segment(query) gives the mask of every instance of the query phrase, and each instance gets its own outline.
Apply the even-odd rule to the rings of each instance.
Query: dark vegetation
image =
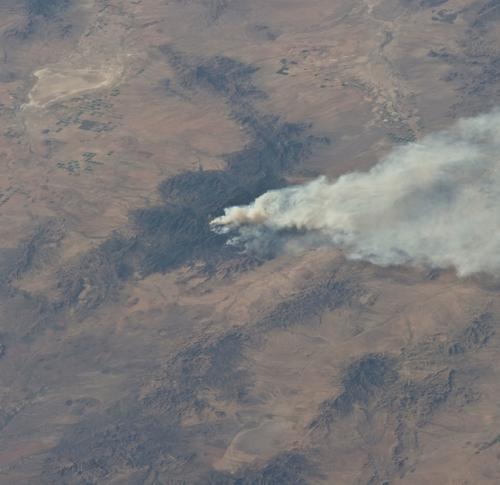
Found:
[[[132,214],[140,243],[140,248],[144,255],[141,271],[144,274],[167,270],[197,259],[202,259],[208,264],[214,264],[222,258],[236,254],[235,250],[226,246],[227,237],[214,234],[209,225],[210,220],[222,213],[224,208],[233,205],[247,204],[267,190],[283,185],[280,174],[288,166],[293,166],[306,154],[311,140],[301,140],[303,129],[295,125],[283,124],[273,119],[256,120],[251,118],[253,130],[258,130],[266,133],[266,139],[257,138],[241,151],[227,156],[227,169],[218,171],[189,171],[169,179],[160,184],[159,189],[165,204],[161,206],[139,210]],[[264,123],[266,128],[260,127]]]
[[[224,259],[240,257],[237,249],[226,245],[227,236],[215,234],[208,225],[211,220],[222,213],[225,207],[248,203],[266,191],[284,185],[283,173],[297,165],[307,156],[317,139],[307,134],[309,126],[284,122],[275,116],[260,113],[253,108],[252,101],[264,96],[250,81],[256,69],[225,57],[193,61],[165,46],[162,51],[171,65],[175,67],[180,88],[188,93],[197,89],[207,89],[226,100],[236,121],[247,130],[251,140],[242,150],[226,155],[226,169],[211,171],[187,171],[164,181],[158,186],[164,204],[135,211],[129,215],[136,235],[127,238],[117,234],[81,259],[78,263],[60,275],[61,303],[65,306],[77,306],[84,310],[94,308],[107,298],[115,294],[122,281],[134,275],[145,276],[157,272],[163,272],[197,261],[203,261],[208,272]],[[85,293],[84,301],[79,297]]]
[[[346,414],[351,412],[356,403],[362,403],[368,400],[380,390],[386,388],[395,382],[398,378],[394,360],[386,356],[378,354],[369,354],[349,366],[346,370],[342,379],[342,384],[344,391],[333,403],[335,409],[341,414]]]
[[[337,396],[324,402],[317,417],[311,424],[311,428],[330,430],[335,421],[351,414],[356,406],[363,408],[374,405],[391,409],[395,413],[400,413],[400,417],[411,414],[419,427],[425,424],[435,411],[455,392],[455,398],[459,395],[466,402],[474,397],[472,389],[459,383],[463,377],[459,371],[460,363],[455,359],[466,356],[467,352],[473,352],[485,347],[494,334],[494,323],[490,314],[484,313],[472,320],[471,324],[448,342],[421,342],[415,345],[414,350],[405,348],[398,358],[379,354],[368,354],[357,360],[347,367],[341,379],[343,391]],[[403,363],[428,368],[428,373],[418,380],[402,379],[398,370]],[[415,361],[417,357],[423,360],[422,365]],[[455,370],[450,364],[456,365]]]
[[[70,7],[79,4],[71,0],[1,0],[0,5],[3,13],[15,12],[19,16],[16,22],[10,22],[2,32],[1,36],[2,40],[3,57],[0,69],[0,82],[9,82],[23,78],[25,71],[25,52],[22,45],[36,44],[36,42],[46,42],[50,38],[64,39],[71,41],[79,30],[78,22],[74,23],[69,19]],[[45,61],[40,58],[41,63]]]
[[[29,15],[41,16],[47,19],[51,18],[58,15],[61,11],[69,6],[71,0],[25,0],[25,6],[27,11]]]
[[[405,413],[411,413],[415,418],[418,426],[422,426],[427,423],[437,409],[447,401],[453,391],[458,389],[456,379],[457,375],[457,371],[453,369],[444,369],[444,370],[429,374],[423,379],[419,381],[411,381],[403,383],[401,395],[399,397],[397,403],[400,412]]]
[[[384,413],[390,420],[397,444],[391,452],[394,470],[403,474],[412,452],[418,448],[418,434],[420,429],[428,423],[438,411],[445,409],[449,403],[459,406],[464,406],[478,398],[474,388],[474,376],[463,369],[468,369],[465,359],[486,346],[494,336],[496,323],[490,313],[485,312],[472,319],[468,326],[445,341],[432,338],[415,344],[412,348],[404,349],[398,357],[381,354],[367,354],[350,364],[345,370],[341,378],[342,391],[337,395],[323,402],[316,417],[310,424],[310,429],[319,437],[334,436],[341,420],[356,419],[354,411],[357,410],[370,421],[375,414]],[[400,373],[400,368],[405,368],[407,374],[412,367],[418,370],[421,377],[407,378]]]
[[[379,397],[392,385],[398,380],[398,373],[395,366],[396,362],[393,358],[380,354],[369,354],[362,357],[347,367],[341,380],[343,391],[340,395],[323,403],[321,407],[319,416],[311,423],[311,428],[324,428],[329,429],[335,420],[343,417],[351,413],[356,405],[366,405],[371,399]]]
[[[303,128],[288,124],[282,124],[273,119],[256,120],[252,117],[252,129],[267,133],[265,139],[257,138],[240,152],[227,156],[227,169],[223,171],[192,171],[183,173],[163,182],[159,188],[165,204],[161,206],[139,210],[132,215],[144,257],[141,269],[142,274],[165,271],[194,260],[201,259],[213,264],[222,258],[236,254],[235,250],[225,245],[227,237],[214,234],[209,225],[210,220],[222,213],[224,208],[233,205],[247,204],[266,191],[284,185],[280,175],[286,168],[299,162],[309,149],[311,140],[301,140]]]
[[[448,0],[420,0],[420,6],[426,8],[431,8],[439,6],[444,4],[447,3]]]
[[[122,282],[136,275],[142,276],[202,260],[209,269],[225,258],[238,258],[235,250],[226,246],[226,237],[212,233],[207,223],[227,206],[248,203],[263,192],[284,185],[283,174],[302,162],[317,139],[307,134],[308,125],[287,123],[274,116],[257,112],[254,101],[266,96],[250,82],[256,69],[223,56],[197,61],[164,47],[162,51],[177,71],[176,89],[171,91],[188,97],[191,90],[207,89],[226,100],[234,118],[249,133],[250,143],[240,151],[227,155],[225,171],[189,171],[165,181],[158,186],[164,203],[156,207],[140,209],[130,215],[136,234],[127,237],[116,234],[61,273],[59,283],[60,301],[50,303],[13,289],[2,278],[2,299],[10,302],[2,311],[2,329],[32,335],[57,320],[56,311],[75,306],[84,314],[116,295]],[[224,400],[244,400],[252,377],[241,367],[246,335],[232,332],[182,348],[165,366],[155,382],[156,388],[141,399],[132,396],[102,414],[91,414],[78,425],[71,426],[55,451],[56,461],[47,464],[46,483],[102,483],[130,470],[152,470],[170,466],[169,460],[196,469],[195,443],[199,436],[180,426],[179,420],[185,413],[204,410],[210,406],[202,394],[209,392]],[[346,368],[341,380],[342,392],[323,403],[310,429],[334,431],[336,421],[352,416],[358,406],[367,414],[384,410],[394,415],[398,445],[394,451],[394,460],[397,467],[403,466],[413,428],[422,426],[453,397],[465,394],[460,371],[441,365],[440,370],[431,369],[419,380],[404,380],[399,372],[402,362],[408,363],[415,355],[409,352],[396,358],[381,354],[369,354],[361,357]],[[280,327],[298,323],[325,309],[332,309],[349,302],[361,291],[350,279],[336,277],[279,305],[261,322],[265,325]],[[278,456],[259,469],[244,470],[234,475],[218,472],[208,473],[199,483],[234,485],[306,484],[313,472],[310,464],[302,454],[287,453]],[[430,354],[420,353],[427,366],[440,359],[440,364],[455,363],[469,352],[479,350],[488,344],[495,331],[492,315],[485,313],[474,319],[466,330],[440,346],[429,345]],[[473,36],[469,46],[469,60],[457,59],[457,79],[473,79],[463,88],[471,94],[491,94],[491,85],[499,80],[500,62],[489,57],[483,40]],[[57,245],[60,234],[49,227],[41,227],[15,253],[15,264],[3,263],[4,275],[18,277],[43,263]],[[31,0],[26,2],[29,14],[49,19],[70,2],[63,0]],[[474,28],[485,29],[489,18],[498,14],[498,1],[486,3]],[[217,18],[228,4],[225,0],[207,0]],[[420,0],[420,6],[434,8],[444,0]],[[9,351],[8,336],[0,345],[0,356]],[[84,120],[81,129],[95,129],[101,126]],[[479,70],[479,75],[467,76],[459,69]],[[207,427],[201,431],[209,436],[218,435]],[[498,437],[485,445],[492,446],[498,442]]]
[[[402,4],[410,7],[427,8],[434,8],[442,5],[446,3],[447,3],[448,0],[400,0]]]
[[[297,453],[285,453],[277,456],[262,468],[257,470],[245,470],[235,475],[222,472],[211,472],[199,482],[199,485],[285,485],[307,485],[307,478],[315,475],[314,469],[306,457]]]
[[[204,0],[204,4],[209,8],[209,17],[211,21],[217,21],[220,17],[231,4],[232,0]]]
[[[417,380],[407,380],[400,375],[398,369],[401,364],[399,359],[380,354],[368,354],[355,361],[346,369],[342,378],[343,391],[337,396],[324,402],[321,406],[317,417],[311,422],[310,427],[318,436],[328,437],[335,434],[340,420],[356,419],[354,413],[355,409],[370,422],[376,414],[386,415],[388,429],[392,428],[397,445],[389,453],[392,460],[394,472],[404,473],[404,468],[412,453],[418,446],[418,432],[432,417],[440,409],[451,399],[458,399],[467,391],[461,383],[462,377],[453,369],[430,370],[425,377]],[[382,481],[375,470],[374,483],[381,483]],[[358,433],[358,440],[365,440],[363,433]],[[368,447],[370,438],[366,438]]]
[[[80,316],[84,316],[87,312],[96,308],[108,298],[116,296],[122,282],[131,276],[135,265],[134,254],[136,243],[135,238],[125,238],[116,233],[98,247],[87,253],[72,266],[60,272],[58,286],[60,297],[56,304],[57,308],[62,309],[69,307],[77,307],[80,312]]]
[[[478,28],[485,28],[489,23],[498,21],[500,18],[500,3],[496,0],[491,0],[479,3],[480,6],[477,12],[477,16],[472,23],[472,26]]]
[[[196,473],[207,472],[203,465],[193,466],[200,459],[195,452],[200,436],[212,437],[224,423],[224,413],[220,413],[221,423],[203,425],[183,426],[181,422],[184,416],[211,408],[202,395],[207,391],[214,392],[218,399],[237,400],[243,398],[249,382],[246,372],[238,369],[245,338],[242,334],[233,332],[225,334],[204,343],[197,342],[181,350],[157,372],[154,380],[156,388],[142,398],[134,393],[101,414],[91,413],[78,424],[69,429],[55,451],[55,457],[48,462],[46,478],[51,483],[101,483],[112,478],[120,471],[141,472],[149,470],[162,470],[170,477],[178,473],[183,480],[194,469]],[[263,476],[286,473],[277,466],[265,472]],[[245,483],[274,483],[270,482],[240,482]]]
[[[40,224],[29,238],[21,243],[19,253],[16,259],[13,271],[10,276],[16,278],[29,271],[35,269],[45,261],[51,258],[58,247],[64,236],[64,228],[61,224],[54,220],[50,220],[45,223]]]
[[[500,443],[500,434],[498,434],[491,440],[485,443],[483,443],[479,446],[477,452],[476,450],[476,454],[478,454]]]
[[[54,305],[59,312],[71,307],[81,318],[107,300],[115,297],[125,280],[168,270],[202,260],[208,272],[222,260],[241,258],[237,250],[226,245],[227,237],[211,231],[209,222],[228,206],[248,203],[263,192],[284,185],[283,174],[297,165],[308,155],[316,138],[307,135],[308,125],[286,123],[275,116],[259,113],[253,106],[253,101],[264,96],[250,81],[255,69],[228,58],[220,57],[201,61],[189,59],[165,47],[163,53],[177,71],[176,90],[188,95],[198,89],[208,90],[227,101],[233,117],[248,133],[250,141],[242,150],[226,155],[226,169],[214,171],[189,171],[163,181],[158,187],[163,202],[157,206],[140,209],[130,214],[133,235],[125,236],[117,233],[59,273],[59,299]],[[198,429],[181,427],[182,416],[204,412],[219,413],[207,399],[207,394],[226,401],[245,400],[252,376],[241,366],[243,350],[248,337],[244,333],[232,332],[196,342],[180,350],[157,371],[153,387],[142,397],[132,395],[103,414],[90,414],[77,426],[71,428],[57,449],[55,460],[47,464],[47,479],[71,483],[99,483],[112,477],[119,471],[161,470],[169,459],[173,459],[182,478],[185,471],[179,463],[189,463],[189,470],[197,470],[194,439],[213,436],[217,426],[224,426],[224,412],[220,416],[220,421]],[[220,483],[262,484],[281,483],[302,484],[305,464],[301,456],[287,455],[278,458],[259,471],[250,471],[235,482]],[[347,295],[348,289],[331,282],[326,289],[329,295]],[[28,247],[25,258],[27,267],[33,258]],[[207,470],[200,465],[199,474]],[[225,481],[233,478],[220,475]]]
[[[10,286],[8,281],[4,281],[0,283],[0,303],[2,310],[0,313],[0,327],[2,332],[0,335],[0,340],[4,346],[4,351],[9,347],[10,343],[22,340],[28,342],[45,329],[54,324],[56,317],[56,311],[52,302],[41,296],[33,295],[26,291]]]
[[[13,276],[23,269],[22,268],[18,269],[17,264],[18,260],[22,260],[22,255],[21,244],[18,248],[12,249],[6,249],[2,248],[0,251],[0,289],[7,288]]]
[[[113,130],[114,128],[113,124],[110,122],[105,123],[93,120],[81,120],[79,128],[86,131],[92,131],[97,133],[109,131]]]
[[[451,355],[462,354],[468,351],[481,349],[482,347],[486,346],[495,333],[495,322],[492,315],[486,311],[475,318],[474,318],[471,324],[457,337],[455,341],[450,344],[448,348],[448,353]]]
[[[22,338],[27,342],[54,323],[57,315],[57,304],[40,295],[35,295],[12,284],[17,279],[33,270],[37,270],[55,257],[59,244],[64,236],[64,226],[54,220],[49,220],[38,225],[31,236],[20,243],[17,249],[0,251],[0,305],[3,309],[0,313],[0,327],[3,331],[0,336],[2,357],[11,342]]]
[[[237,368],[241,360],[243,347],[246,337],[240,333],[230,333],[220,337],[214,341],[203,344],[198,342],[180,351],[170,362],[166,363],[164,372],[157,379],[159,384],[156,389],[148,394],[143,401],[144,406],[148,408],[166,411],[175,416],[180,416],[186,411],[193,408],[199,411],[208,406],[202,396],[205,391],[212,390],[222,399],[229,400],[239,400],[245,397],[247,388],[251,385],[250,377],[245,370]]]
[[[177,426],[167,420],[144,415],[139,409],[117,405],[102,415],[93,416],[72,427],[62,440],[55,451],[58,459],[47,467],[46,479],[48,483],[101,483],[119,471],[140,469],[152,465],[164,454],[180,455],[182,437]]]
[[[134,211],[130,216],[134,235],[124,236],[117,233],[59,274],[59,299],[46,314],[54,319],[54,312],[72,308],[81,317],[117,295],[122,284],[127,279],[165,271],[196,261],[204,261],[208,270],[224,259],[240,257],[235,249],[226,245],[227,237],[210,231],[209,222],[228,206],[248,203],[263,192],[284,185],[283,174],[301,162],[308,154],[316,139],[306,134],[309,126],[283,122],[275,116],[260,113],[253,108],[252,101],[263,96],[250,82],[255,69],[226,58],[215,58],[192,64],[181,55],[163,49],[178,72],[177,88],[188,94],[192,90],[207,89],[226,100],[236,121],[248,131],[250,141],[241,151],[226,155],[226,170],[185,172],[162,182],[159,187],[163,204]],[[244,400],[252,378],[241,366],[242,352],[247,338],[243,333],[232,332],[207,341],[198,341],[179,351],[158,372],[154,388],[142,398],[132,396],[103,414],[89,414],[80,424],[69,429],[55,454],[55,459],[47,464],[47,480],[66,483],[97,483],[111,478],[120,470],[140,471],[145,468],[161,470],[171,456],[183,475],[181,463],[192,463],[197,461],[191,436],[213,436],[213,429],[191,430],[181,427],[180,420],[189,413],[218,412],[206,399],[207,392],[223,400]],[[280,456],[260,470],[248,471],[234,479],[230,476],[216,474],[214,480],[226,480],[220,483],[258,484],[284,483],[302,484],[307,467],[301,455]],[[46,231],[39,231],[24,245],[18,271],[23,273],[33,266],[54,238]],[[326,286],[326,294],[310,296],[311,304],[349,294],[348,288],[333,282]]]
[[[445,9],[439,11],[433,16],[433,20],[452,24],[454,23],[458,16],[458,12],[448,11]]]
[[[458,16],[468,25],[465,34],[459,42],[460,50],[449,50],[445,48],[433,49],[429,50],[429,56],[447,62],[450,67],[449,71],[442,79],[453,84],[460,97],[453,109],[456,117],[469,115],[473,113],[482,112],[495,106],[497,97],[500,93],[500,52],[498,48],[496,31],[497,23],[500,18],[500,3],[496,0],[485,1],[478,1],[461,10],[456,11],[441,9],[433,16],[433,20],[454,23]]]
[[[325,311],[329,310],[331,311],[341,306],[349,305],[353,298],[362,294],[362,289],[351,279],[343,277],[333,274],[327,281],[323,281],[301,291],[297,295],[277,304],[275,308],[260,322],[263,327],[270,328],[285,328],[297,324],[305,323],[313,317],[319,317]]]

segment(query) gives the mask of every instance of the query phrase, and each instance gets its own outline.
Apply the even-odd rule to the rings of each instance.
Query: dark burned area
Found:
[[[115,298],[126,280],[163,272],[201,261],[208,275],[220,262],[245,258],[238,249],[226,244],[228,236],[214,233],[208,223],[228,206],[248,203],[267,190],[283,186],[285,173],[295,167],[308,156],[314,144],[327,142],[309,134],[310,125],[283,122],[277,116],[261,113],[254,108],[253,102],[265,96],[250,81],[255,69],[228,58],[220,57],[200,61],[189,59],[165,46],[162,51],[169,63],[177,71],[176,88],[186,96],[198,89],[208,90],[225,100],[235,121],[247,131],[250,141],[242,150],[225,156],[226,169],[210,171],[197,170],[185,172],[163,181],[158,188],[163,204],[134,211],[130,214],[132,235],[115,234],[59,273],[59,300],[51,303],[51,322],[69,309],[74,316],[83,319],[107,300]],[[132,483],[141,483],[156,476],[167,476],[182,483],[195,483],[203,476],[202,483],[240,484],[303,483],[310,467],[302,455],[282,455],[260,469],[248,470],[237,476],[216,472],[206,475],[210,470],[195,453],[193,444],[201,439],[209,441],[223,429],[232,429],[236,424],[222,413],[214,424],[181,426],[182,417],[191,413],[216,412],[204,398],[204,392],[213,393],[221,399],[232,401],[244,400],[253,377],[240,366],[249,335],[231,332],[214,337],[211,341],[191,343],[158,368],[154,387],[142,397],[131,395],[118,404],[100,414],[92,414],[67,431],[54,456],[47,462],[45,478],[50,483],[94,483],[110,479],[120,470],[129,470]],[[22,247],[17,276],[35,266],[46,246],[57,238],[50,231],[42,229]]]
[[[218,263],[229,258],[241,258],[238,249],[226,245],[227,237],[214,233],[209,226],[210,219],[222,214],[224,207],[247,203],[268,190],[285,185],[283,174],[297,165],[307,157],[314,143],[328,141],[308,135],[310,125],[284,122],[275,115],[258,112],[253,106],[254,101],[266,97],[250,80],[257,69],[229,58],[219,57],[202,60],[189,58],[164,45],[160,50],[177,73],[176,84],[184,97],[198,89],[209,90],[227,103],[234,120],[247,131],[250,141],[242,150],[225,155],[226,169],[210,171],[188,171],[163,181],[158,188],[164,204],[133,211],[129,217],[134,229],[132,236],[125,236],[117,232],[109,239],[60,272],[59,285],[60,299],[54,303],[55,310],[77,306],[83,316],[117,293],[122,282],[134,276],[144,277],[154,273],[167,271],[197,261],[203,261],[208,272],[214,269]],[[46,237],[52,229],[40,226],[32,238],[23,243],[13,278],[30,270],[47,251]],[[28,0],[25,5],[32,15],[47,16],[69,3],[65,0],[43,1]],[[80,298],[85,289],[85,300]]]
[[[199,88],[208,89],[225,98],[229,105],[233,118],[249,133],[251,141],[242,151],[226,155],[226,170],[184,172],[161,183],[159,189],[164,202],[163,206],[139,210],[131,214],[137,231],[140,250],[142,254],[141,273],[145,275],[155,272],[162,272],[200,258],[205,261],[208,269],[223,258],[236,256],[236,249],[226,246],[227,236],[216,235],[209,226],[210,220],[222,213],[225,207],[246,204],[268,190],[284,186],[283,172],[295,166],[308,155],[316,139],[306,133],[310,126],[282,122],[278,117],[257,112],[252,106],[252,100],[264,96],[250,81],[255,69],[228,58],[218,57],[192,65],[179,54],[168,47],[162,47],[162,51],[171,65],[176,68],[181,86],[187,90]]]
[[[212,232],[209,222],[230,206],[247,204],[268,190],[286,186],[288,175],[316,176],[304,164],[315,147],[330,140],[314,136],[310,123],[291,123],[262,107],[268,95],[258,87],[257,76],[266,78],[271,59],[267,58],[265,72],[225,56],[198,58],[164,44],[151,56],[154,94],[176,104],[205,102],[209,92],[246,134],[246,145],[222,157],[221,170],[190,170],[158,182],[158,203],[129,212],[127,224],[91,249],[60,265],[73,228],[59,220],[44,220],[19,247],[0,250],[0,362],[5,370],[5,404],[0,411],[0,429],[5,433],[5,455],[20,456],[11,471],[40,470],[36,483],[74,485],[127,482],[131,484],[262,485],[322,483],[348,469],[356,467],[356,452],[367,465],[366,483],[371,485],[410,480],[410,473],[427,465],[425,452],[434,442],[425,436],[448,432],[435,427],[466,416],[468,406],[477,402],[489,416],[489,395],[481,396],[489,379],[487,361],[498,345],[496,314],[478,304],[456,330],[449,311],[438,314],[437,333],[426,336],[427,327],[406,338],[406,328],[376,326],[373,342],[364,327],[365,316],[377,321],[385,301],[353,263],[321,269],[328,275],[303,278],[293,293],[266,300],[249,321],[222,321],[202,305],[221,296],[216,292],[234,279],[224,278],[264,263],[290,235],[273,233],[266,253],[251,254],[226,243],[234,235]],[[372,42],[394,43],[383,54],[388,76],[396,75],[395,109],[401,110],[401,127],[388,134],[396,144],[415,139],[404,123],[420,113],[420,101],[399,91],[398,75],[420,67],[420,44],[413,60],[412,43],[398,34],[408,20],[420,20],[428,33],[428,69],[421,67],[423,76],[443,75],[444,89],[431,82],[432,92],[457,94],[455,103],[440,121],[484,111],[499,99],[500,60],[496,32],[500,11],[500,0],[467,1],[465,8],[444,0],[397,0],[389,21],[382,20]],[[157,41],[161,22],[143,23],[144,15],[155,15],[148,2],[96,3],[100,20],[94,26],[79,18],[88,14],[84,5],[70,0],[3,0],[3,5],[25,19],[9,21],[3,36],[6,55],[0,71],[0,82],[21,84],[29,67],[29,56],[43,51],[29,51],[29,42],[43,44],[61,67],[82,33],[98,34],[90,44],[114,52],[97,30],[119,33],[117,20],[132,38],[143,28]],[[251,463],[234,466],[235,436],[268,417],[260,411],[282,412],[276,393],[280,367],[271,381],[259,366],[274,365],[278,339],[284,334],[283,354],[295,351],[287,342],[301,342],[333,325],[331,335],[353,338],[352,353],[336,355],[333,343],[329,365],[317,370],[330,382],[311,403],[297,428],[304,438],[281,446]],[[206,10],[214,48],[218,45],[230,52],[246,52],[225,43],[240,14],[246,25],[243,34],[253,44],[278,40],[269,50],[277,64],[284,51],[295,57],[301,44],[307,40],[304,75],[311,75],[310,65],[324,73],[324,61],[316,65],[313,48],[328,53],[330,38],[307,31],[298,37],[272,18],[254,18],[279,29],[253,23],[242,2],[227,0],[176,1],[160,7],[174,12],[181,5],[194,15]],[[188,306],[151,303],[156,279],[136,285],[142,278],[188,267],[187,282],[205,281],[188,295]],[[120,123],[113,125],[79,117],[74,123],[82,138],[120,136]],[[494,459],[500,436],[493,427],[470,452]],[[304,86],[291,77],[293,60],[282,59],[276,82],[284,89]],[[348,20],[370,40],[370,25],[353,11]],[[426,23],[430,18],[446,32],[465,32],[450,43]],[[15,131],[5,131],[8,141],[21,146],[23,138]],[[168,78],[158,84],[158,68],[164,60]],[[298,388],[314,392],[301,374],[297,378]],[[410,57],[400,64],[398,45],[407,49]],[[91,109],[106,110],[89,94]],[[407,313],[412,324],[424,312]],[[290,381],[290,402],[296,399],[294,383]],[[220,456],[230,465],[216,470]],[[204,290],[200,305],[189,305]],[[389,344],[379,338],[388,327]],[[247,280],[267,274],[265,267]],[[41,449],[53,440],[59,440],[51,449]],[[428,278],[442,278],[436,269]],[[375,277],[391,278],[381,270]],[[348,68],[339,76],[352,76]],[[7,474],[12,465],[2,463]],[[425,15],[411,16],[425,8]]]
[[[132,237],[117,233],[59,274],[59,300],[48,302],[12,289],[16,299],[25,298],[38,318],[30,333],[34,334],[62,319],[69,308],[74,316],[82,319],[106,301],[118,295],[123,282],[202,261],[208,274],[222,261],[243,259],[238,249],[227,245],[227,236],[212,232],[208,223],[228,206],[248,203],[267,190],[283,186],[285,173],[297,166],[307,157],[315,143],[326,141],[309,135],[309,125],[287,123],[272,115],[260,113],[253,106],[254,101],[265,96],[250,82],[254,69],[228,58],[215,58],[196,62],[166,47],[161,50],[177,73],[176,83],[186,96],[195,89],[209,89],[227,102],[234,119],[247,130],[250,142],[240,151],[226,155],[226,170],[185,172],[163,181],[158,188],[163,204],[136,210],[129,215],[133,230]],[[195,341],[178,351],[155,371],[154,384],[143,396],[132,394],[108,409],[87,415],[80,423],[69,428],[45,467],[45,483],[98,483],[110,480],[125,470],[130,475],[130,483],[161,483],[166,476],[175,483],[197,483],[236,485],[287,483],[301,485],[314,478],[317,468],[300,453],[279,455],[259,468],[245,469],[235,474],[213,471],[196,452],[199,441],[209,443],[215,436],[234,435],[238,427],[229,416],[211,406],[206,393],[226,401],[244,402],[253,383],[253,375],[243,366],[245,346],[253,344],[251,330],[222,333],[204,341]],[[414,447],[411,439],[436,411],[452,400],[469,399],[460,370],[460,359],[466,359],[469,351],[485,347],[494,332],[494,323],[488,314],[482,314],[472,321],[468,329],[440,347],[425,343],[424,347],[406,349],[399,355],[370,354],[361,356],[346,367],[340,381],[342,391],[323,402],[309,428],[316,440],[335,438],[337,422],[351,419],[359,408],[368,416],[385,411],[394,417],[393,429],[397,445],[393,452],[394,467],[398,469]],[[283,328],[309,320],[325,309],[331,310],[355,300],[364,291],[348,274],[333,274],[329,280],[321,282],[280,303],[256,325],[268,329]],[[5,291],[11,291],[9,281],[37,268],[55,250],[65,229],[53,222],[39,228],[18,250],[16,264],[9,266],[9,277],[4,283]],[[400,373],[402,366],[414,360],[414,354],[423,355],[431,365],[438,358],[438,365],[419,380],[406,380]],[[183,417],[208,412],[218,417],[209,424],[182,425]]]
[[[158,187],[164,204],[133,211],[129,217],[135,232],[131,238],[118,233],[82,258],[77,264],[61,273],[60,284],[61,301],[57,305],[66,307],[78,304],[84,312],[96,307],[119,288],[122,282],[134,276],[145,277],[153,273],[164,272],[202,260],[206,271],[210,274],[222,260],[247,258],[239,249],[226,244],[229,235],[220,235],[212,231],[209,222],[222,213],[225,207],[248,203],[269,189],[281,187],[285,184],[283,174],[297,165],[307,157],[315,143],[327,143],[325,138],[317,138],[309,134],[310,125],[283,122],[277,116],[260,113],[253,108],[252,101],[265,96],[249,81],[255,69],[231,59],[219,57],[192,64],[181,55],[165,47],[162,51],[169,63],[175,67],[178,74],[178,84],[187,92],[197,89],[207,89],[222,97],[228,104],[233,117],[249,134],[250,142],[240,151],[226,155],[226,169],[209,171],[198,170],[185,172],[163,181]],[[78,300],[84,289],[90,289],[84,302]]]

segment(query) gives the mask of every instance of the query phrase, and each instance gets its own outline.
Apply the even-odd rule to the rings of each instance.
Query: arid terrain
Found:
[[[265,191],[325,175],[333,179],[349,171],[370,169],[390,149],[446,127],[459,118],[485,112],[500,104],[500,1],[491,0],[0,0],[0,484],[292,485],[313,484],[409,485],[500,484],[500,282],[483,273],[459,279],[454,271],[402,266],[385,268],[347,260],[339,249],[320,248],[266,257],[244,254],[208,226],[228,206],[248,203]]]

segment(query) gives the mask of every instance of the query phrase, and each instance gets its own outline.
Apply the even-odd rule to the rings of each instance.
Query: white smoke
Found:
[[[429,135],[419,141],[395,149],[368,172],[355,172],[344,175],[332,182],[323,177],[306,184],[267,192],[247,206],[226,208],[224,215],[212,221],[213,229],[223,232],[237,231],[238,235],[231,240],[249,248],[263,242],[278,240],[286,233],[286,238],[332,245],[343,249],[350,259],[369,261],[382,266],[402,264],[428,265],[441,268],[455,267],[460,276],[483,271],[493,274],[500,274],[500,110],[477,117],[461,120],[448,130]]]

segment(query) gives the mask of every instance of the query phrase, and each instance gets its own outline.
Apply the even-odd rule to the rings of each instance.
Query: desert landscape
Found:
[[[248,205],[267,192],[311,181],[322,175],[332,182],[345,174],[368,171],[397,150],[455,125],[461,119],[488,113],[500,104],[500,2],[491,0],[0,0],[0,382],[0,484],[293,485],[500,484],[500,281],[495,270],[461,272],[455,263],[434,265],[404,257],[400,264],[378,264],[375,257],[349,257],[349,250],[334,244],[299,244],[285,249],[271,237],[254,250],[228,243],[235,232],[216,231],[211,223],[231,207]],[[480,241],[494,239],[499,221],[489,218]],[[497,250],[471,244],[470,258]],[[293,226],[282,231],[286,238],[303,228]]]

